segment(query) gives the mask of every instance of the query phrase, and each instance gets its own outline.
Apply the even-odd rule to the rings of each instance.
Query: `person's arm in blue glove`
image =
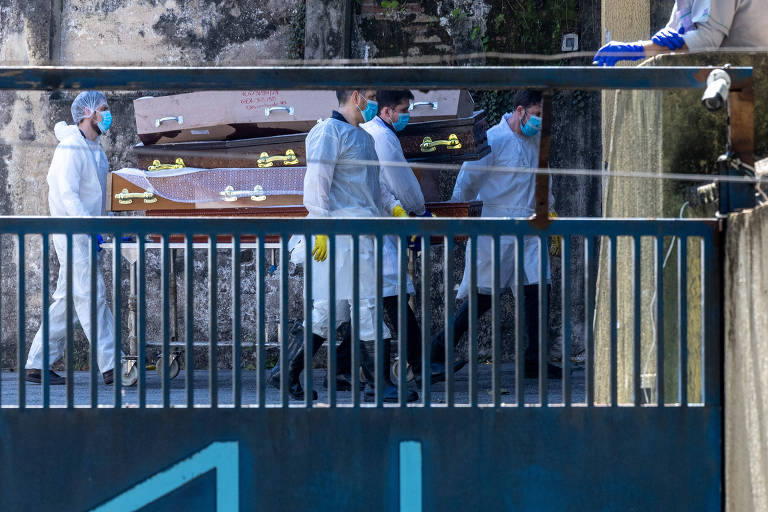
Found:
[[[657,32],[652,38],[651,41],[655,44],[673,51],[682,49],[687,50],[687,46],[683,37],[684,30],[680,32],[671,28],[667,27]]]
[[[618,62],[624,60],[628,60],[632,61],[654,56],[661,53],[665,53],[669,51],[666,47],[659,45],[652,41],[643,41],[627,42],[611,41],[599,49],[595,55],[593,61],[593,65],[604,66],[613,66]]]
[[[102,250],[102,245],[104,242],[103,236],[101,234],[97,234],[97,252],[101,252]]]

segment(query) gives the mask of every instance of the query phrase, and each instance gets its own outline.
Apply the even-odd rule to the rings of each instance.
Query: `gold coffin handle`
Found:
[[[294,150],[287,148],[285,156],[279,155],[270,157],[267,152],[262,152],[257,162],[259,168],[272,167],[275,162],[280,162],[284,165],[297,165],[299,161],[295,154]]]
[[[235,191],[233,186],[227,186],[220,194],[223,198],[224,201],[231,202],[237,201],[239,197],[250,195],[250,199],[256,202],[263,201],[267,199],[263,189],[260,185],[256,185],[253,190]]]
[[[179,169],[185,167],[184,162],[182,158],[176,158],[174,164],[162,164],[159,159],[153,161],[152,165],[148,166],[147,170],[152,171],[172,169]]]
[[[144,204],[149,204],[157,202],[157,199],[152,192],[147,191],[143,192],[130,192],[125,187],[121,192],[114,195],[114,198],[118,200],[119,204],[128,205],[133,203],[133,199],[143,199]]]
[[[436,150],[437,146],[446,146],[448,150],[454,150],[459,149],[463,146],[456,134],[450,134],[447,140],[438,140],[434,141],[429,137],[424,137],[423,141],[420,145],[421,152],[432,152]]]

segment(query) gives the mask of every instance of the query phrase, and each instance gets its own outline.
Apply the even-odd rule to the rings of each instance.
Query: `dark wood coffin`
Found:
[[[402,131],[398,134],[406,160],[413,162],[426,162],[459,163],[468,160],[476,160],[491,152],[487,142],[487,123],[484,110],[476,111],[471,117],[448,120],[411,123]]]

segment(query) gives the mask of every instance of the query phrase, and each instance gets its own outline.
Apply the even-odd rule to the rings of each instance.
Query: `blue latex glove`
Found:
[[[625,60],[639,60],[645,57],[644,49],[640,44],[611,41],[599,49],[595,55],[593,61],[593,65],[604,66],[614,66],[618,61]]]
[[[408,238],[408,249],[412,250],[416,252],[421,252],[421,236],[415,235]],[[415,215],[415,217],[429,218],[436,217],[432,213],[425,209],[424,213],[420,215]]]
[[[101,234],[98,234],[97,237],[97,252],[101,252],[102,250],[102,245],[104,242],[104,240]]]
[[[685,41],[678,31],[670,28],[666,28],[657,32],[652,38],[652,42],[660,46],[666,47],[670,50],[677,50],[683,47]]]

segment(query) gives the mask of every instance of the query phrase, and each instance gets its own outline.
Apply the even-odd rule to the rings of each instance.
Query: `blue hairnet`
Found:
[[[71,112],[74,123],[77,124],[83,119],[90,117],[100,106],[107,104],[107,99],[103,93],[96,91],[83,91],[76,97],[71,106]]]

